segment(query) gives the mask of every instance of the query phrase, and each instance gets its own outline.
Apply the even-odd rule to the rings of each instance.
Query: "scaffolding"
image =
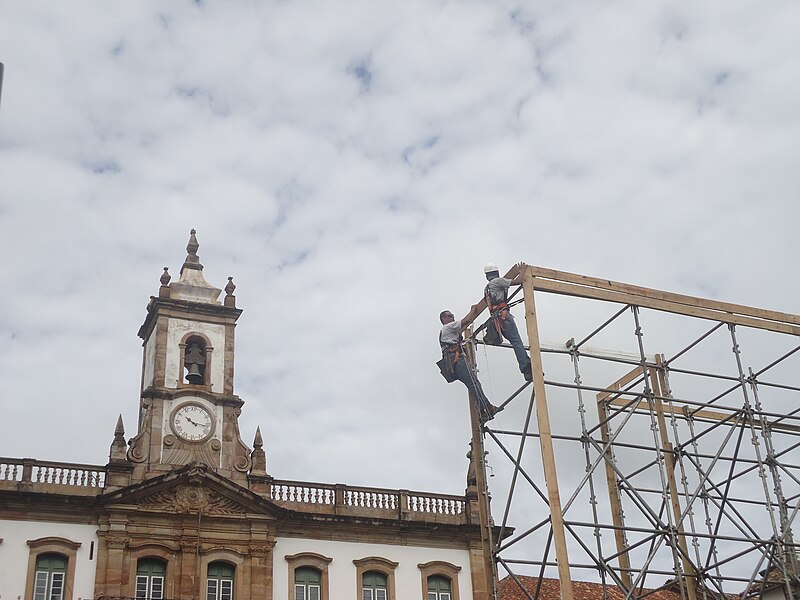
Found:
[[[514,281],[520,285],[508,301],[523,305],[534,379],[508,390],[502,413],[489,423],[480,423],[472,406],[473,436],[487,567],[501,577],[509,577],[519,586],[522,596],[535,600],[544,578],[558,578],[562,600],[573,600],[573,581],[601,582],[606,597],[643,598],[668,588],[684,600],[762,597],[768,589],[780,589],[786,599],[799,597],[798,545],[791,532],[800,507],[800,387],[791,383],[800,369],[800,316],[666,292],[526,265]],[[501,346],[482,344],[479,327],[468,335],[471,359],[481,365],[481,376],[507,383],[509,377],[496,377],[508,363]]]

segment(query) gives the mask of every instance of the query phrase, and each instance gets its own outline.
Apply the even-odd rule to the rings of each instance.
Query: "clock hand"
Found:
[[[202,425],[192,420],[191,418],[187,417],[186,416],[186,420],[193,425],[198,427],[202,427]]]

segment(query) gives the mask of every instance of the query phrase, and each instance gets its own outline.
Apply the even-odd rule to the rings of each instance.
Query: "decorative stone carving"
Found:
[[[241,515],[246,513],[245,508],[235,501],[215,492],[202,487],[194,486],[179,486],[177,488],[145,497],[139,504],[142,509],[157,510],[163,512],[216,514],[223,515]]]
[[[189,541],[183,540],[179,542],[182,552],[187,553],[196,553],[200,546],[197,541]]]
[[[275,541],[268,541],[270,542],[258,543],[254,543],[249,545],[248,550],[251,555],[258,555],[262,556],[267,554],[272,551],[276,543]]]
[[[111,549],[123,549],[128,545],[129,541],[129,536],[122,534],[107,534],[105,537],[107,547]]]

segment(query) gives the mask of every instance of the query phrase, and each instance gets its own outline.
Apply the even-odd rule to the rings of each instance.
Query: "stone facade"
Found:
[[[238,421],[244,402],[233,393],[234,329],[241,311],[236,307],[230,278],[222,302],[216,301],[221,291],[205,282],[197,253],[198,245],[193,231],[179,281],[173,283],[165,268],[158,296],[152,297],[140,333],[144,350],[139,428],[127,443],[121,418],[115,430],[108,463],[104,465],[82,465],[0,457],[0,598],[149,598],[227,600],[295,600],[296,579],[303,572],[316,577],[310,585],[322,600],[362,599],[365,576],[378,574],[387,600],[426,599],[428,578],[444,578],[452,599],[490,598],[490,575],[485,572],[475,490],[461,496],[274,479],[268,472],[260,431],[250,449],[240,438]]]

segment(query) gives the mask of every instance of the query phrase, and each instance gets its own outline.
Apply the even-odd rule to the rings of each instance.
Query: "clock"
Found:
[[[207,440],[212,434],[214,430],[214,422],[212,414],[203,406],[197,403],[190,402],[180,405],[173,411],[171,419],[171,426],[176,435],[183,440],[190,442],[201,442]]]

